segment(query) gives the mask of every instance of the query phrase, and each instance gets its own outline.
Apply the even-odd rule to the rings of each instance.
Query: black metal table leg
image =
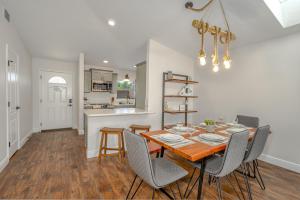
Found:
[[[202,159],[201,164],[200,174],[199,178],[198,191],[197,200],[201,200],[202,196],[202,189],[204,177],[205,170],[206,164],[206,159],[204,159],[206,158]]]
[[[164,155],[164,151],[165,149],[162,145],[161,149],[161,153],[160,157],[163,157]]]

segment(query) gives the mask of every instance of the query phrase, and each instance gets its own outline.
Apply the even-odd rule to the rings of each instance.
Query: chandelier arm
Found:
[[[225,20],[226,25],[228,30],[229,33],[230,31],[230,29],[228,21],[226,15],[223,5],[222,1],[220,0],[218,0],[222,11],[223,16]]]
[[[200,12],[206,9],[214,0],[209,0],[203,7],[199,8],[193,8],[192,3],[191,6],[187,6],[189,2],[186,4],[186,8],[192,10],[193,11]]]

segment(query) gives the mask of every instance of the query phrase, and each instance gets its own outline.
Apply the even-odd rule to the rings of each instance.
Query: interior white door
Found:
[[[9,153],[10,157],[16,152],[18,148],[19,134],[19,110],[20,108],[18,104],[19,103],[18,99],[19,95],[18,86],[18,58],[16,54],[10,51],[8,51],[8,56],[7,77],[7,81],[8,103],[8,125],[9,147]]]
[[[41,78],[42,82],[42,95],[41,104],[42,110],[41,117],[42,115],[41,129],[46,130],[66,128],[71,128],[72,126],[72,83],[72,74],[53,72],[42,72]]]

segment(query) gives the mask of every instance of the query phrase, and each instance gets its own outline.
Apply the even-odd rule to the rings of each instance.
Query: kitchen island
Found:
[[[104,127],[121,128],[128,128],[132,124],[150,124],[148,115],[154,114],[145,110],[136,108],[116,108],[114,109],[87,109],[84,111],[84,115],[85,123],[84,121],[86,152],[87,158],[97,157],[98,156],[101,133],[99,133],[99,130]],[[109,136],[108,146],[113,147],[117,147],[117,136]],[[108,152],[109,153],[115,153],[113,152]]]

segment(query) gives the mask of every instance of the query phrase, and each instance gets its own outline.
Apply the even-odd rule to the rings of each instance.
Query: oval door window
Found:
[[[55,84],[66,84],[66,80],[63,78],[59,76],[55,76],[51,78],[50,78],[48,82],[48,83]]]

